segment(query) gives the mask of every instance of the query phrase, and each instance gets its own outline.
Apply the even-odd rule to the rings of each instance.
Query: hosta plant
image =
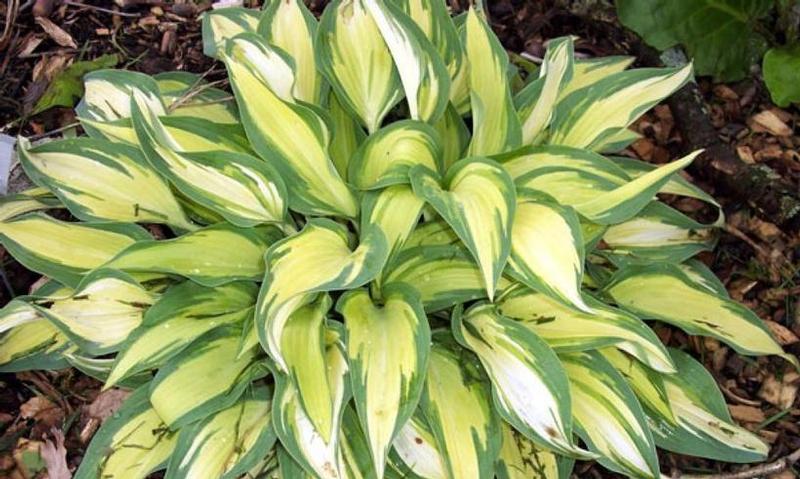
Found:
[[[615,154],[638,137],[627,127],[641,114],[691,79],[691,69],[628,69],[631,58],[575,59],[571,37],[552,39],[540,68],[513,68],[479,7],[452,18],[443,0],[333,0],[317,20],[299,0],[274,0],[262,11],[228,8],[211,11],[203,19],[204,50],[225,65],[232,95],[184,72],[151,76],[125,71],[98,71],[85,76],[86,95],[76,110],[87,136],[33,145],[20,138],[19,160],[37,187],[6,199],[0,209],[0,242],[19,262],[47,278],[30,295],[13,299],[1,312],[0,364],[3,371],[75,367],[113,387],[133,390],[118,412],[103,424],[86,450],[76,478],[138,478],[163,468],[167,478],[268,477],[297,478],[565,478],[576,459],[595,459],[608,469],[633,477],[659,477],[656,448],[731,462],[762,461],[769,449],[757,436],[734,424],[712,376],[686,352],[665,347],[646,321],[657,321],[723,342],[743,355],[786,355],[757,316],[729,298],[722,284],[693,255],[714,246],[716,224],[701,224],[656,199],[659,192],[693,197],[717,207],[715,201],[678,175],[697,153],[657,167]]]

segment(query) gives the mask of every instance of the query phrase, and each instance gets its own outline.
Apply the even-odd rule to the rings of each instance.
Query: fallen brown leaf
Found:
[[[67,452],[64,445],[64,436],[61,430],[54,428],[50,431],[53,437],[53,442],[49,439],[40,447],[40,455],[46,466],[49,479],[71,479],[72,475],[67,465],[66,454]]]
[[[46,17],[40,17],[35,18],[36,23],[40,25],[45,32],[59,45],[65,47],[69,47],[77,49],[78,47],[71,35],[58,26]]]
[[[125,399],[129,396],[130,392],[119,389],[110,389],[100,393],[90,405],[85,407],[84,412],[83,419],[85,423],[79,435],[81,442],[85,444],[89,441],[103,421],[109,417],[120,408]]]
[[[20,417],[27,419],[31,419],[49,428],[57,426],[62,421],[64,414],[60,408],[43,396],[35,396],[20,406]]]
[[[760,408],[744,405],[728,405],[732,417],[738,421],[750,423],[762,423],[766,418],[764,413]]]

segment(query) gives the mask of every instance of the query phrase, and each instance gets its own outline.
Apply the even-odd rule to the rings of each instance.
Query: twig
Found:
[[[76,7],[85,8],[97,11],[114,15],[118,15],[124,17],[133,17],[137,18],[142,15],[138,13],[131,13],[121,12],[92,5],[85,4],[77,2],[70,0],[64,0],[63,3],[67,5]]]
[[[36,135],[28,137],[28,141],[33,141],[53,135],[75,127],[80,126],[80,122],[73,122],[58,128]]]
[[[171,112],[183,105],[191,99],[205,90],[220,85],[226,84],[229,81],[226,79],[216,81],[201,85],[198,87],[194,86],[187,91],[187,93],[182,96],[168,107],[169,112]],[[203,78],[201,77],[195,85]]]
[[[678,479],[752,479],[764,476],[780,473],[787,470],[796,462],[800,459],[800,448],[790,454],[772,462],[756,466],[742,471],[731,473],[726,473],[707,475],[678,475]]]

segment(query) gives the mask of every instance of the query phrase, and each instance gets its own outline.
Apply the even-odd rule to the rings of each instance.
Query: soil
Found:
[[[38,99],[69,62],[93,59],[108,53],[119,54],[119,66],[151,74],[178,69],[203,74],[210,80],[224,79],[224,70],[203,55],[198,15],[210,6],[206,3],[176,3],[147,0],[117,0],[124,8],[112,2],[96,1],[85,7],[72,2],[32,1],[25,4],[12,0],[0,6],[0,18],[11,18],[11,27],[0,43],[0,133],[37,136],[75,122],[71,108],[55,108],[31,116]],[[800,238],[796,231],[786,231],[751,207],[747,197],[728,196],[713,182],[705,181],[703,171],[692,171],[696,183],[719,199],[728,218],[716,251],[699,256],[721,278],[733,297],[754,310],[775,332],[788,352],[800,355],[800,279],[798,261]],[[771,443],[770,459],[782,457],[800,447],[800,404],[797,399],[800,377],[777,358],[744,358],[713,339],[692,337],[667,326],[657,326],[656,331],[666,344],[690,350],[713,372],[737,421]],[[91,426],[90,404],[97,404],[100,384],[73,370],[56,371],[0,375],[0,477],[13,472],[24,449],[39,441],[53,440],[52,427],[62,427],[68,467],[78,464]],[[771,103],[759,75],[734,84],[715,84],[703,77],[698,81],[711,122],[720,137],[747,164],[768,166],[796,191],[800,191],[800,136],[797,129],[800,113],[796,108],[780,109]],[[548,39],[567,34],[579,35],[575,51],[586,56],[632,53],[631,34],[621,29],[606,1],[500,0],[489,2],[491,23],[507,50],[541,59]],[[644,116],[634,127],[645,136],[625,153],[655,163],[664,163],[691,150],[668,106],[663,104]],[[27,291],[37,276],[26,271],[0,248],[0,304]],[[662,452],[662,469],[666,474],[709,473],[737,470],[741,467]],[[34,18],[33,11],[42,12],[72,38],[74,46],[61,46]],[[693,216],[706,219],[712,214],[702,203],[689,199],[666,198],[673,206]],[[616,477],[593,463],[578,463],[575,477]],[[465,9],[467,0],[452,0],[454,11]],[[320,12],[326,1],[311,2],[312,11]],[[789,470],[776,478],[798,477],[797,471]]]

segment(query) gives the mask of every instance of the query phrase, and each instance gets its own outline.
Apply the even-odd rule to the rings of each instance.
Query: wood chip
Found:
[[[800,339],[788,328],[774,321],[767,320],[765,323],[772,333],[780,345],[785,346],[797,343]]]
[[[792,130],[776,113],[771,110],[765,110],[752,116],[748,122],[748,124],[753,131],[770,133],[776,136],[792,136]]]
[[[783,409],[790,408],[793,404],[797,395],[800,378],[800,374],[793,372],[784,373],[782,380],[777,379],[772,373],[765,379],[758,394],[761,398],[770,403]]]
[[[751,148],[748,146],[745,145],[741,146],[737,146],[736,149],[737,154],[742,161],[748,164],[752,164],[756,163]]]
[[[71,35],[58,26],[46,17],[36,17],[35,20],[37,24],[39,24],[48,36],[59,45],[65,47],[69,47],[77,49],[78,47]]]
[[[726,85],[722,84],[714,85],[713,91],[714,95],[724,100],[739,100],[739,95],[735,91]]]
[[[766,417],[764,413],[760,408],[744,405],[728,405],[732,417],[738,421],[750,423],[760,423],[766,420]]]

